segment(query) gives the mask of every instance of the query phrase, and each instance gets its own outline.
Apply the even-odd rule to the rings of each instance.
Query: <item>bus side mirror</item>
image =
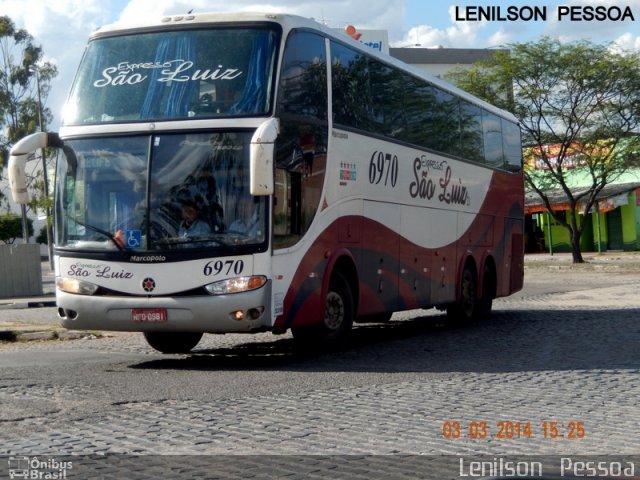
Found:
[[[254,134],[251,140],[250,151],[250,191],[251,195],[259,196],[270,195],[274,194],[274,145],[279,132],[279,123],[277,118],[271,118],[260,125]]]
[[[42,132],[37,132],[23,138],[19,141],[11,148],[8,166],[8,174],[13,201],[19,204],[25,204],[29,203],[29,195],[27,189],[27,178],[25,170],[28,158],[37,150],[49,146],[49,134]]]

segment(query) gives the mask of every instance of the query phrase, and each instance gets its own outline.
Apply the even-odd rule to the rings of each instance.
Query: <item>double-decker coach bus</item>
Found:
[[[356,320],[387,320],[393,311],[437,307],[460,319],[489,315],[493,299],[520,290],[523,279],[523,180],[519,129],[515,117],[313,21],[294,16],[267,14],[203,14],[167,17],[155,24],[137,27],[103,27],[91,35],[67,102],[59,134],[37,132],[14,145],[8,173],[16,202],[27,202],[24,162],[39,147],[58,147],[55,190],[55,263],[57,308],[66,328],[143,332],[150,346],[167,353],[191,351],[205,333],[273,331],[280,334],[290,329],[297,340],[341,345]]]

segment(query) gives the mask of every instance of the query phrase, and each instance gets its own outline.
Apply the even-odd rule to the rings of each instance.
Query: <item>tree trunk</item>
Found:
[[[572,250],[572,260],[574,264],[580,263],[584,263],[584,259],[583,259],[580,246],[580,242],[581,232],[574,228],[570,233],[571,246]]]

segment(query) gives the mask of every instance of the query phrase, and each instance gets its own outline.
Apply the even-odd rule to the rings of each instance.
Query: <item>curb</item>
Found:
[[[26,299],[22,299],[18,301],[10,301],[4,300],[5,303],[0,299],[0,310],[19,309],[34,308],[38,308],[55,307],[56,305],[55,297],[51,297],[50,299],[45,298],[41,298],[30,300]]]
[[[69,331],[61,328],[59,324],[34,324],[22,322],[11,322],[7,325],[0,321],[0,342],[20,342],[44,340],[80,338],[79,331],[72,336]],[[50,295],[42,296],[12,299],[8,298],[0,299],[0,311],[6,311],[37,308],[56,307],[55,296]]]
[[[101,333],[92,331],[78,331],[62,329],[46,330],[22,330],[18,329],[10,329],[0,330],[0,342],[16,343],[34,341],[61,340],[94,339],[108,336]]]
[[[108,336],[98,331],[88,331],[68,330],[60,326],[60,324],[55,322],[47,323],[30,323],[27,321],[8,322],[0,321],[0,343],[15,343],[35,341],[62,340],[91,339],[100,338]],[[56,307],[56,300],[54,295],[45,295],[22,298],[6,298],[0,299],[0,311],[6,311],[36,308],[47,308]]]

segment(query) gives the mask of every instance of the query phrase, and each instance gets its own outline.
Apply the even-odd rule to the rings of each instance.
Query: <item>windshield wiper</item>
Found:
[[[67,218],[77,224],[96,232],[107,237],[120,251],[123,251],[124,249],[116,239],[114,235],[109,232],[94,226],[77,220],[67,214]]]
[[[226,234],[219,234],[214,236],[213,237],[214,241],[225,247],[229,248],[236,247],[236,245],[228,242],[225,240],[223,240],[220,238]]]
[[[165,238],[157,239],[155,243],[173,246],[177,246],[194,245],[208,243],[215,243],[220,245],[224,247],[231,248],[237,247],[237,245],[229,242],[220,238],[226,234],[219,234],[209,237],[197,238],[181,237]]]

